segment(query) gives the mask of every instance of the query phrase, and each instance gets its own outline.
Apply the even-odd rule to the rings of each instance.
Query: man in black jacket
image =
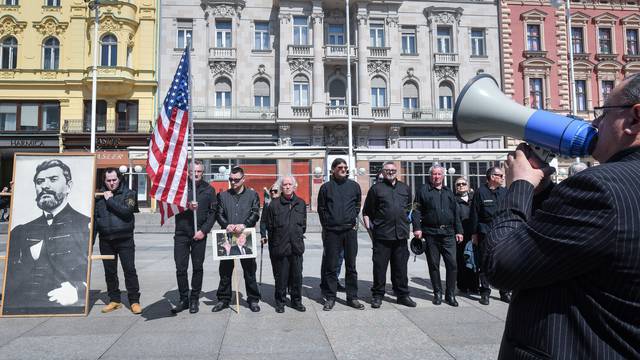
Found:
[[[434,293],[433,304],[440,305],[442,301],[442,288],[439,268],[441,255],[444,260],[446,269],[446,285],[445,302],[451,306],[459,306],[455,296],[457,271],[456,254],[456,243],[463,241],[463,231],[457,208],[457,201],[453,192],[444,185],[444,175],[445,169],[437,164],[429,168],[430,183],[423,186],[418,192],[416,198],[416,208],[412,215],[414,235],[419,238],[425,237],[427,245],[426,254],[429,271]]]
[[[391,278],[394,292],[397,297],[397,303],[410,307],[415,307],[416,303],[409,297],[407,270],[407,264],[409,257],[407,242],[410,232],[408,215],[412,205],[412,198],[410,189],[406,184],[397,180],[397,169],[394,162],[384,162],[383,169],[384,180],[378,182],[370,188],[365,201],[363,212],[366,226],[371,230],[373,245],[373,275],[372,298],[371,308],[380,308],[385,292],[387,266],[391,263]]]
[[[360,211],[361,201],[361,189],[357,183],[347,178],[348,168],[345,160],[341,158],[336,158],[331,165],[332,175],[329,182],[324,183],[320,188],[317,201],[319,218],[323,229],[322,237],[323,243],[323,263],[321,267],[321,289],[326,300],[322,310],[329,311],[334,307],[337,289],[337,265],[340,252],[344,251],[347,305],[362,310],[365,306],[358,301],[356,261],[357,251],[357,218]]]
[[[194,160],[193,176],[196,183],[196,201],[193,200],[193,194],[192,177],[188,181],[188,196],[191,200],[186,211],[177,214],[175,218],[174,257],[176,268],[176,273],[180,302],[176,307],[172,309],[172,313],[177,313],[188,308],[190,313],[197,313],[199,309],[199,296],[201,291],[203,278],[203,264],[205,257],[207,235],[211,230],[215,222],[217,203],[216,193],[212,186],[203,179],[204,166],[200,160]],[[191,256],[192,269],[191,292],[189,288],[188,271],[189,262]],[[194,227],[194,210],[198,221],[197,232]]]
[[[135,245],[133,236],[135,224],[134,212],[137,212],[136,192],[127,188],[121,180],[115,168],[107,168],[103,176],[103,196],[96,201],[94,214],[96,229],[100,239],[100,251],[102,255],[115,255],[115,260],[103,260],[107,289],[110,302],[101,310],[104,314],[122,308],[117,269],[117,261],[119,257],[124,272],[126,288],[131,310],[134,314],[140,314],[142,309],[139,303],[139,284],[135,264]]]
[[[281,196],[272,200],[269,206],[267,225],[269,236],[268,242],[275,282],[275,292],[276,312],[280,313],[284,312],[287,288],[290,288],[291,300],[291,307],[302,312],[307,311],[302,302],[302,268],[304,248],[304,234],[306,230],[306,203],[293,192],[297,187],[297,182],[293,176],[285,176],[280,182]]]
[[[536,196],[545,196],[541,188],[553,171],[547,166],[531,166],[531,149],[523,144],[505,162],[508,190],[505,200],[499,208],[486,238],[487,250],[484,263],[490,282],[499,288],[513,289],[514,295],[508,311],[498,359],[640,359],[640,215],[640,181],[640,75],[635,74],[621,82],[608,96],[604,106],[595,108],[594,126],[599,130],[592,156],[602,164],[582,171],[566,179],[553,188],[538,210],[532,211]]]
[[[476,264],[478,267],[480,286],[480,304],[489,305],[489,299],[491,290],[482,261],[486,253],[486,245],[485,238],[489,231],[491,222],[495,216],[499,204],[506,196],[507,190],[502,186],[504,179],[504,174],[501,168],[497,166],[491,166],[486,173],[486,183],[480,186],[476,192],[471,205],[470,216],[471,227],[473,231],[472,240],[477,249]],[[501,300],[508,303],[510,302],[510,295],[508,291],[504,290],[499,290]]]
[[[217,220],[223,230],[240,235],[247,228],[254,227],[259,219],[259,196],[255,191],[244,186],[245,176],[242,167],[233,167],[229,179],[232,188],[218,195],[218,205]],[[258,304],[261,297],[256,278],[256,271],[257,267],[255,258],[246,258],[240,260],[243,269],[249,307],[253,313],[261,310]],[[227,308],[231,299],[231,278],[234,267],[234,260],[221,260],[219,267],[220,282],[217,292],[218,302],[211,311],[217,312]]]

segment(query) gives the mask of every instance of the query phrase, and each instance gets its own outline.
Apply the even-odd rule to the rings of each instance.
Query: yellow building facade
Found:
[[[8,182],[12,171],[13,152],[21,151],[55,152],[66,151],[88,151],[90,147],[90,131],[93,62],[94,12],[85,0],[13,0],[0,5],[0,152],[2,159],[0,166],[0,183]],[[133,0],[123,1],[99,0],[97,112],[96,146],[100,166],[131,166],[125,151],[128,145],[146,145],[155,115],[157,83],[156,78],[157,0]]]

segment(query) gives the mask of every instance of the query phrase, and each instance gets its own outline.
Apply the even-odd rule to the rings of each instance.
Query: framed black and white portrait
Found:
[[[254,228],[246,229],[240,234],[229,233],[225,230],[214,230],[212,231],[214,242],[212,242],[214,247],[213,252],[214,256],[214,260],[222,260],[250,258],[255,258],[257,253],[257,248],[259,247],[256,243],[256,232]]]
[[[14,158],[13,189],[11,198],[11,216],[7,246],[7,258],[5,264],[2,303],[2,316],[86,315],[87,311],[92,239],[92,223],[95,183],[95,156],[91,154],[38,154],[16,153]]]

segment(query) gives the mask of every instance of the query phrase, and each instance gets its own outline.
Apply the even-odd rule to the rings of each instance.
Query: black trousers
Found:
[[[472,240],[466,239],[457,245],[456,253],[457,265],[458,272],[457,273],[457,286],[459,290],[466,291],[470,290],[473,291],[478,291],[479,285],[478,274],[472,269],[466,268],[466,261],[464,255],[464,250],[467,243]]]
[[[480,284],[480,291],[481,295],[490,295],[491,289],[483,264],[483,260],[486,253],[486,243],[484,234],[479,234],[478,246],[474,247],[476,258],[476,264],[478,268],[478,276]],[[509,293],[510,291],[501,289],[499,292],[501,295]]]
[[[372,257],[373,263],[373,285],[371,289],[373,298],[380,298],[384,297],[385,292],[387,268],[390,263],[391,267],[391,280],[394,292],[398,298],[409,296],[407,272],[407,263],[410,256],[406,239],[402,240],[377,240],[373,241],[373,253]]]
[[[345,272],[345,283],[347,299],[357,299],[357,282],[356,259],[358,248],[356,230],[350,229],[345,231],[335,231],[323,230],[322,238],[323,242],[323,262],[321,266],[321,289],[324,297],[328,299],[335,299],[337,290],[337,265],[340,252],[344,250]]]
[[[179,293],[180,297],[180,301],[184,302],[189,300],[189,295],[193,299],[198,299],[200,293],[202,288],[203,276],[203,263],[205,258],[206,244],[206,236],[204,239],[197,241],[186,235],[174,235],[174,259],[176,267],[176,275]],[[191,293],[190,293],[188,276],[189,258],[191,256],[192,268]]]
[[[446,294],[450,296],[456,295],[455,294],[457,272],[456,253],[456,242],[454,236],[425,236],[427,246],[426,251],[427,262],[434,293],[442,294],[442,289],[439,266],[440,266],[440,255],[443,258],[446,269]]]
[[[257,266],[255,258],[239,259],[243,270],[247,297],[247,301],[250,303],[259,301],[261,297],[256,278],[256,272]],[[219,271],[220,280],[217,295],[218,300],[228,302],[231,300],[232,290],[231,283],[234,266],[234,260],[220,260]]]
[[[289,289],[292,303],[301,303],[302,293],[302,280],[303,258],[301,255],[292,255],[288,256],[271,256],[272,267],[275,281],[275,287],[274,296],[277,304],[285,304],[287,289]]]
[[[110,301],[120,303],[121,299],[117,269],[118,258],[119,258],[124,274],[128,298],[130,304],[139,303],[140,296],[139,289],[139,284],[135,264],[135,246],[133,237],[105,241],[100,239],[99,247],[102,255],[115,255],[115,260],[103,260],[107,290]]]

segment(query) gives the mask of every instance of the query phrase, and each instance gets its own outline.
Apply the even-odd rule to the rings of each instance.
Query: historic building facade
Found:
[[[88,151],[90,147],[91,94],[92,82],[94,13],[84,0],[31,0],[4,2],[0,7],[0,150],[3,158],[0,167],[2,184],[11,178],[13,155],[14,151]],[[133,1],[102,1],[100,5],[98,59],[97,126],[96,147],[98,154],[98,166],[131,166],[126,147],[132,145],[146,145],[155,115],[156,71],[156,0],[137,0]]]
[[[214,158],[208,167],[213,178],[226,178],[219,170],[238,164],[249,167],[255,175],[262,174],[263,182],[252,184],[260,189],[274,179],[276,173],[299,174],[306,200],[310,201],[326,173],[327,163],[337,156],[346,156],[348,141],[347,116],[351,111],[353,122],[353,140],[359,173],[374,174],[385,160],[397,160],[410,183],[418,185],[424,182],[426,170],[435,161],[443,162],[460,174],[473,174],[476,184],[489,162],[502,158],[504,151],[501,138],[484,140],[472,145],[462,145],[456,140],[451,127],[452,110],[457,94],[469,79],[485,71],[500,80],[497,5],[492,1],[457,2],[421,1],[351,1],[350,18],[346,18],[344,1],[284,1],[166,0],[161,7],[160,95],[166,93],[187,39],[192,38],[192,112],[195,123],[196,145],[203,146],[203,157]],[[351,104],[347,98],[347,52],[351,58]],[[369,175],[358,177],[366,191],[369,185]],[[347,20],[350,28],[350,45],[347,45]]]

